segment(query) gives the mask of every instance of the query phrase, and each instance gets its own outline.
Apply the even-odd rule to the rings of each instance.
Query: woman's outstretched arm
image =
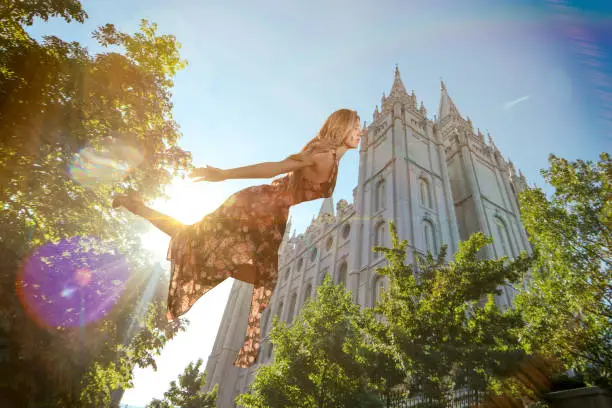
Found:
[[[289,157],[279,162],[265,162],[252,165],[224,170],[209,166],[195,169],[189,176],[197,181],[220,181],[230,179],[272,178],[278,175],[294,171],[306,167],[311,166],[315,164],[315,158],[312,156],[305,156],[303,160],[296,160]]]

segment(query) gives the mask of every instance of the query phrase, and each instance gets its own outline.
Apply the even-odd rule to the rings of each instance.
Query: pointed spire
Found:
[[[424,105],[423,101],[421,101],[419,109],[419,111],[423,116],[427,116],[427,110]]]
[[[328,197],[323,200],[319,213],[319,217],[320,216],[324,214],[329,214],[333,216],[334,216],[334,210],[333,199],[330,197]]]
[[[395,75],[393,85],[389,96],[406,94],[406,90],[400,76],[400,73],[398,65],[396,63],[395,71]]]
[[[439,113],[438,118],[440,121],[449,116],[455,116],[461,118],[461,116],[454,103],[447,91],[447,89],[443,81],[441,79],[441,96],[439,108]]]

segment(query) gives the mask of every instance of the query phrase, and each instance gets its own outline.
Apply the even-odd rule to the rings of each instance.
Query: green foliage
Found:
[[[68,22],[75,20],[82,23],[87,16],[78,0],[25,0],[17,1],[3,0],[0,17],[5,25],[13,21],[17,25],[32,25],[34,18],[37,17],[45,21],[52,17],[60,17]]]
[[[215,408],[218,389],[217,385],[209,392],[203,392],[202,390],[206,382],[206,372],[200,372],[200,368],[202,364],[202,359],[198,359],[196,363],[191,362],[185,369],[183,374],[179,376],[178,386],[175,380],[170,383],[170,389],[164,393],[164,400],[155,399],[145,407],[147,408],[170,408],[174,407],[189,408]]]
[[[532,260],[524,254],[513,260],[503,259],[485,260],[479,259],[478,252],[493,241],[481,233],[473,234],[468,241],[461,243],[454,262],[445,263],[446,246],[435,259],[430,253],[418,263],[418,269],[405,263],[407,241],[399,240],[394,224],[390,223],[392,248],[375,247],[375,251],[386,254],[387,265],[376,271],[389,279],[389,290],[384,293],[374,310],[381,318],[372,327],[370,334],[376,343],[398,362],[405,372],[407,388],[412,393],[445,400],[452,398],[454,391],[465,387],[483,392],[500,386],[497,377],[507,370],[518,357],[524,354],[520,346],[517,331],[523,325],[520,315],[514,310],[500,311],[494,300],[494,294],[500,294],[499,286],[509,283],[516,283],[524,276]]]
[[[598,162],[582,161],[571,162],[553,155],[549,157],[550,169],[541,171],[546,181],[556,189],[549,199],[539,188],[529,189],[522,193],[520,199],[522,218],[537,257],[536,267],[527,290],[518,297],[517,304],[527,323],[523,335],[533,351],[560,358],[568,368],[573,368],[585,372],[587,381],[610,387],[612,380],[612,281],[610,249],[612,242],[612,166],[609,154],[602,153]]]
[[[159,301],[150,305],[142,326],[128,344],[116,344],[114,348],[115,352],[114,358],[110,359],[105,363],[95,361],[90,369],[83,377],[81,383],[82,388],[79,401],[83,407],[96,407],[103,408],[113,405],[113,394],[116,390],[132,388],[132,371],[135,366],[143,368],[151,366],[155,371],[157,367],[154,357],[160,353],[166,343],[178,332],[184,330],[186,321],[179,321],[169,324],[165,322],[166,307],[165,302]]]
[[[166,278],[156,272],[140,246],[138,235],[144,224],[135,224],[133,218],[110,208],[110,194],[133,186],[149,199],[157,197],[173,176],[190,165],[190,156],[176,145],[181,133],[172,118],[171,88],[173,75],[185,65],[178,52],[179,45],[173,36],[157,34],[157,25],[143,21],[139,32],[132,35],[119,32],[110,24],[93,33],[102,46],[112,47],[113,51],[92,55],[77,42],[69,43],[50,35],[39,42],[30,37],[24,28],[38,18],[60,17],[67,21],[83,22],[86,16],[78,0],[25,0],[0,3],[0,207],[0,340],[7,349],[7,359],[0,367],[0,376],[12,380],[0,383],[0,400],[7,399],[17,406],[74,407],[110,406],[112,391],[131,386],[131,371],[134,365],[154,365],[154,359],[168,339],[183,327],[184,321],[170,325],[165,320]],[[123,295],[105,317],[82,328],[57,327],[45,328],[38,326],[26,313],[18,298],[16,284],[21,261],[42,245],[76,236],[90,236],[128,255],[130,277]],[[68,171],[74,159],[86,147],[105,154],[113,153],[116,164],[132,166],[124,177],[116,177],[87,184],[75,182]],[[112,151],[116,146],[133,148],[141,159],[130,164],[121,148]]]
[[[274,349],[274,363],[260,367],[250,389],[250,393],[238,396],[237,403],[248,408],[279,407],[373,407],[382,406],[381,402],[371,390],[367,373],[368,353],[364,338],[366,319],[360,312],[360,307],[352,302],[350,294],[340,285],[333,285],[328,275],[317,291],[317,296],[314,301],[309,301],[291,326],[280,324],[276,318],[270,336]]]

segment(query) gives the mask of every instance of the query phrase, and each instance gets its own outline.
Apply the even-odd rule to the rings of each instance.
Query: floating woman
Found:
[[[195,169],[189,176],[196,181],[216,182],[231,179],[270,178],[287,173],[270,183],[246,188],[232,195],[217,209],[195,224],[185,225],[146,206],[135,191],[113,198],[113,208],[123,207],[131,212],[148,220],[159,229],[172,237],[167,256],[171,263],[171,272],[167,317],[170,321],[187,312],[200,297],[229,277],[253,284],[252,300],[245,340],[233,365],[248,368],[256,362],[260,347],[260,322],[262,313],[268,305],[278,278],[278,250],[284,234],[290,207],[303,202],[331,196],[335,187],[339,160],[345,152],[358,146],[362,134],[359,115],[354,110],[340,109],[329,116],[315,137],[306,144],[300,152],[278,162],[268,162],[237,168],[224,170],[209,166]]]

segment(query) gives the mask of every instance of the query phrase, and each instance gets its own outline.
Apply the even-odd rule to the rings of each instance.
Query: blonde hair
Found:
[[[288,158],[299,161],[304,161],[309,156],[313,154],[334,150],[343,145],[344,141],[346,137],[359,119],[359,117],[356,111],[347,109],[341,109],[334,112],[328,117],[315,137],[304,146],[299,153],[291,155]],[[303,193],[303,169],[292,172],[289,186],[289,190],[292,194],[295,200],[301,200]]]

